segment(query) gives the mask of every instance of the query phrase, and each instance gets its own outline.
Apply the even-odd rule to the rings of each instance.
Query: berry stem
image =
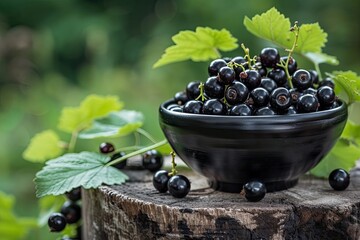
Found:
[[[148,151],[159,147],[164,145],[168,143],[166,139],[165,139],[161,141],[151,145],[137,150],[133,152],[127,154],[119,158],[114,159],[113,161],[109,162],[103,166],[109,166],[114,165],[123,161],[126,159],[133,157],[140,154],[144,153]]]
[[[200,83],[198,88],[200,89],[200,93],[199,96],[194,100],[198,100],[201,99],[202,103],[203,102],[207,99],[206,98],[204,94],[204,85],[202,82]]]
[[[297,21],[295,21],[294,26],[291,27],[290,30],[292,32],[295,34],[295,38],[291,49],[287,49],[286,51],[288,51],[288,55],[287,59],[285,63],[285,66],[282,66],[284,69],[286,73],[288,82],[290,88],[293,88],[293,83],[292,85],[291,77],[289,73],[288,68],[289,62],[297,45],[299,34],[300,28]]]
[[[175,161],[175,159],[176,155],[174,151],[173,151],[169,154],[171,154],[172,160],[172,168],[170,174],[169,172],[169,176],[175,176],[177,173],[176,167],[177,165]]]
[[[318,63],[314,63],[314,65],[315,69],[318,74],[319,79],[321,82],[322,78],[322,77],[319,64]]]
[[[250,56],[250,51],[248,47],[247,49],[243,43],[242,42],[241,47],[244,51],[245,54],[244,58],[247,59],[248,63],[249,66],[248,66],[251,71],[252,68],[252,62],[251,62],[252,60]]]
[[[155,143],[157,142],[150,133],[149,133],[145,130],[141,128],[139,128],[135,131],[142,135],[148,139],[152,142]]]

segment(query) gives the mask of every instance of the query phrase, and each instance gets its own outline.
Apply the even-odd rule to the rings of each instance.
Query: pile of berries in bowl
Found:
[[[264,48],[258,57],[252,58],[250,56],[218,59],[211,62],[208,67],[208,78],[203,82],[190,82],[183,91],[177,92],[173,98],[160,105],[160,125],[168,141],[178,156],[194,170],[208,178],[211,186],[216,189],[229,192],[239,192],[244,184],[250,181],[257,180],[265,184],[268,192],[290,188],[296,184],[300,176],[318,164],[321,159],[327,154],[341,134],[347,119],[347,105],[335,95],[333,80],[329,78],[321,79],[316,71],[298,68],[296,60],[290,55],[281,57],[276,48]]]

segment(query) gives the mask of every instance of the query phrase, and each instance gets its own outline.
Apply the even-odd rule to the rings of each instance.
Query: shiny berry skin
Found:
[[[294,106],[291,106],[286,110],[287,111],[282,114],[286,115],[292,115],[297,114],[296,108]]]
[[[197,98],[200,94],[200,90],[199,88],[200,82],[190,82],[186,87],[186,94],[189,100],[192,100]]]
[[[202,113],[203,103],[201,101],[195,100],[190,100],[184,105],[183,110],[184,113],[200,114]]]
[[[283,111],[290,107],[291,103],[291,96],[289,90],[283,87],[278,87],[280,88],[277,88],[271,93],[270,98],[270,104],[272,108],[279,111]]]
[[[254,106],[257,107],[261,107],[266,106],[269,102],[269,93],[266,89],[259,87],[254,89],[250,92],[250,97],[253,101]]]
[[[309,88],[308,88],[301,92],[303,94],[301,95],[307,94],[311,94],[315,96],[316,96],[317,92],[317,90],[311,87]]]
[[[280,56],[278,50],[274,48],[263,48],[260,54],[260,60],[262,65],[269,68],[273,68],[276,67],[280,60]]]
[[[267,76],[272,79],[276,82],[277,86],[284,86],[287,82],[287,77],[286,73],[283,69],[277,68],[270,70]]]
[[[155,150],[150,150],[143,154],[142,159],[142,163],[145,169],[146,169],[152,172],[156,172],[156,171],[160,170],[163,165],[163,157],[161,153],[159,151]]]
[[[81,189],[82,188],[78,187],[76,188],[75,188],[70,191],[65,193],[66,197],[70,200],[74,202],[75,202],[81,199]]]
[[[158,190],[160,193],[164,193],[167,192],[168,188],[168,182],[170,178],[169,173],[165,170],[158,170],[153,176],[153,185],[157,191]]]
[[[297,69],[297,64],[296,60],[292,57],[290,57],[290,59],[288,63],[288,71],[291,76]],[[288,56],[285,56],[280,58],[281,60],[281,62],[282,60],[285,64],[288,58]],[[280,68],[279,66],[278,68]]]
[[[218,81],[218,78],[213,76],[214,77],[209,77],[204,84],[204,89],[206,96],[210,97],[211,98],[222,98],[224,97],[224,93],[225,87],[223,84]]]
[[[112,165],[114,167],[120,170],[125,168],[125,167],[127,164],[127,159],[124,160],[116,164]],[[114,153],[111,157],[110,161],[108,162],[114,161],[115,159],[123,157],[125,155],[127,155],[123,152],[116,152],[118,153]]]
[[[292,83],[294,87],[300,90],[304,90],[312,86],[312,78],[310,74],[307,70],[302,69],[298,69],[292,76]]]
[[[227,66],[223,67],[219,70],[218,78],[219,82],[225,85],[228,85],[232,83],[235,79],[235,71],[231,68]]]
[[[227,107],[226,106],[221,100],[217,99],[210,99],[206,101],[205,102],[203,106],[203,113],[207,115],[225,115],[227,111]]]
[[[116,150],[115,149],[115,148],[113,144],[106,142],[104,142],[100,144],[99,149],[100,152],[105,154],[110,153]]]
[[[312,83],[314,84],[318,84],[319,82],[319,76],[316,70],[310,69],[312,70],[308,70],[310,74],[312,79]]]
[[[267,71],[266,67],[265,67],[260,63],[262,62],[256,62],[252,67],[257,71],[258,71],[261,76],[264,77],[267,75]]]
[[[263,199],[265,196],[267,190],[264,184],[258,181],[252,181],[247,183],[246,183],[243,188],[245,193],[245,197],[248,201],[253,202],[257,202]]]
[[[187,177],[186,177],[182,175],[175,175],[171,177],[168,182],[168,190],[170,194],[174,197],[178,198],[182,198],[186,196],[189,193],[191,186],[190,182]]]
[[[320,104],[319,110],[323,111],[321,110],[327,110],[336,108],[340,106],[338,102],[336,101],[334,101],[332,105],[328,106],[321,106]]]
[[[261,80],[261,76],[259,72],[255,70],[247,70],[244,72],[240,73],[240,81],[244,83],[247,87],[250,91],[251,90],[260,86]]]
[[[319,103],[317,97],[311,94],[306,94],[301,96],[300,96],[297,102],[297,109],[298,113],[306,113],[313,112],[317,111]]]
[[[321,86],[317,91],[317,97],[321,106],[330,106],[334,103],[335,99],[335,93],[333,89],[331,87],[327,86]]]
[[[262,78],[261,81],[260,87],[264,88],[265,89],[270,93],[276,88],[277,88],[277,85],[275,81],[269,78]]]
[[[296,89],[293,88],[289,90],[291,96],[292,104],[297,104],[297,102],[299,98],[302,94]]]
[[[339,191],[345,190],[349,185],[350,181],[350,176],[348,172],[343,169],[334,169],[330,174],[328,179],[330,185],[334,190]]]
[[[258,108],[254,113],[254,115],[259,116],[272,115],[276,115],[276,112],[270,108],[268,107],[261,107],[263,108]]]
[[[242,103],[248,98],[249,92],[248,88],[242,83],[238,81],[234,81],[233,83],[226,88],[225,93],[225,98],[227,102],[228,103],[232,105],[239,104],[237,103]]]
[[[248,105],[244,104],[239,104],[231,107],[229,111],[229,115],[234,116],[248,116],[252,115],[252,110]]]
[[[223,67],[227,66],[227,62],[225,60],[221,59],[216,59],[212,61],[208,67],[208,70],[209,76],[217,76],[219,72],[219,70]]]
[[[177,92],[174,97],[175,102],[179,105],[183,105],[184,104],[188,101],[188,99],[187,95],[185,91],[179,91],[181,92]]]
[[[60,232],[65,229],[67,223],[65,218],[63,214],[59,213],[52,213],[49,217],[48,221],[48,225],[50,229],[51,232]]]
[[[66,201],[62,207],[61,210],[61,214],[65,217],[66,221],[68,224],[72,224],[77,222],[80,220],[81,216],[81,207],[77,204],[73,202],[69,201]]]
[[[246,70],[248,68],[248,64],[246,60],[242,57],[240,56],[236,56],[238,57],[234,57],[231,61],[233,64],[233,68],[235,72],[235,78],[238,79],[241,77],[239,76],[242,71],[243,73],[243,68]],[[241,66],[238,65],[242,65],[244,67],[242,68]]]
[[[319,88],[323,86],[328,86],[332,88],[333,90],[335,87],[335,83],[333,79],[329,77],[326,78],[319,82]]]

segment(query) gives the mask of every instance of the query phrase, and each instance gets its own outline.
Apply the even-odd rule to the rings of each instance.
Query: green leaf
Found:
[[[112,112],[106,117],[101,119],[95,120],[91,128],[87,129],[79,133],[79,138],[88,139],[103,137],[118,137],[125,136],[133,132],[137,129],[143,125],[143,117],[142,113],[136,111],[128,110],[124,110],[117,112]]]
[[[37,134],[31,139],[29,144],[28,146],[23,153],[23,158],[26,160],[33,162],[39,162],[41,163],[45,161],[59,156],[62,154],[63,150],[61,147],[61,142],[59,137],[54,131],[50,130],[46,130],[42,132]]]
[[[295,52],[301,53],[312,52],[321,52],[327,41],[327,33],[325,33],[318,23],[315,23],[311,24],[302,24],[300,27],[298,42],[296,49],[295,47]],[[291,35],[291,39],[293,39],[289,42],[292,43],[286,47],[291,47],[295,37],[292,33]]]
[[[98,118],[106,116],[110,112],[119,110],[123,107],[123,103],[118,100],[118,97],[114,96],[106,96],[90,95],[81,102],[80,107],[67,107],[63,109],[59,121],[58,128],[63,131],[71,133],[75,131],[79,131],[86,128],[91,127],[92,121]]]
[[[348,120],[342,134],[342,137],[348,140],[355,145],[360,148],[360,125],[358,125],[349,120]]]
[[[358,76],[355,72],[349,71],[335,71],[330,74],[330,75],[341,89],[344,90],[348,97],[348,104],[352,104],[353,102],[360,101],[360,76]]]
[[[314,52],[308,52],[303,55],[306,57],[315,64],[318,65],[322,63],[326,63],[332,65],[338,65],[339,63],[338,59],[334,56],[331,56],[324,53]]]
[[[348,171],[355,166],[356,160],[360,159],[360,148],[344,138],[340,138],[337,142],[333,149],[330,152],[315,168],[311,170],[311,173],[316,176],[321,177],[327,178],[333,169],[342,168]]]
[[[224,29],[218,30],[207,27],[197,27],[195,32],[187,30],[188,31],[181,31],[177,34],[172,37],[172,39],[175,45],[168,47],[165,52],[158,61],[154,64],[154,68],[162,66],[167,64],[192,59],[190,60],[197,61],[205,61],[211,59],[219,58],[220,56],[219,50],[224,51],[230,51],[238,47],[237,40],[231,34],[228,30]]]
[[[36,193],[37,197],[42,197],[46,195],[59,195],[71,190],[72,189],[81,186],[87,189],[92,188],[96,188],[103,184],[113,185],[114,184],[120,184],[124,182],[128,179],[128,176],[115,168],[110,166],[105,166],[109,159],[109,157],[101,154],[90,152],[82,152],[80,153],[70,153],[46,162],[46,164],[43,169],[36,174],[35,182],[36,186]]]
[[[8,195],[0,191],[0,233],[1,239],[12,240],[16,240],[23,239],[31,228],[37,227],[36,219],[30,218],[20,218],[16,217],[13,211],[15,201],[13,196]]]
[[[52,213],[57,212],[59,211],[66,200],[67,199],[63,196],[62,195],[56,196],[48,195],[50,196],[46,196],[42,197],[39,201],[39,205],[40,211],[38,222],[39,225],[42,226],[46,225],[49,217]]]

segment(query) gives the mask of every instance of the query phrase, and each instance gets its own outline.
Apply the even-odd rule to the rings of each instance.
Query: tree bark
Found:
[[[335,191],[330,188],[327,181],[306,177],[301,179],[296,187],[286,190],[267,194],[261,202],[248,202],[242,194],[218,192],[208,187],[206,179],[191,172],[184,173],[191,181],[192,189],[188,195],[182,199],[173,198],[169,193],[158,193],[151,184],[152,175],[146,171],[128,171],[131,180],[125,184],[117,186],[103,186],[98,189],[83,190],[83,231],[85,239],[102,239],[106,240],[117,239],[147,239],[271,239],[325,239],[329,240],[334,239],[360,239],[360,176],[359,171],[355,172],[349,188],[344,191]]]

